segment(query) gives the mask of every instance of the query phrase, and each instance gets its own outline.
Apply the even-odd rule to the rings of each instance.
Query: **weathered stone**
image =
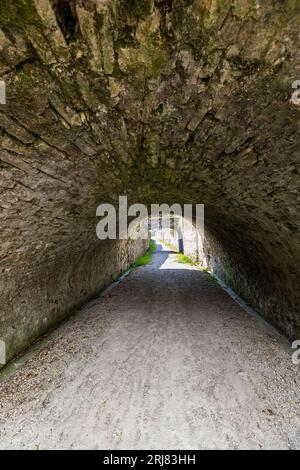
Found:
[[[0,78],[6,82],[7,105],[0,105],[0,191],[1,225],[0,239],[1,275],[0,336],[7,339],[10,358],[73,308],[94,294],[121,271],[144,246],[120,242],[99,243],[95,238],[96,206],[102,202],[116,202],[120,194],[128,194],[131,202],[204,203],[206,207],[206,247],[203,251],[209,265],[246,299],[291,338],[300,334],[299,247],[299,176],[300,108],[291,102],[292,83],[300,77],[299,0],[270,1],[246,0],[239,1],[195,0],[154,1],[96,0],[18,0],[5,3],[0,12]]]

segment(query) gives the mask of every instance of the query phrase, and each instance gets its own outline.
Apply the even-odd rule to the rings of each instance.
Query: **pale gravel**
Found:
[[[155,255],[153,264],[137,269],[93,304],[80,311],[42,351],[28,362],[11,377],[0,385],[0,449],[249,449],[300,448],[300,368],[291,363],[291,357],[273,337],[261,328],[257,321],[247,313],[218,285],[204,273],[193,267],[177,263],[175,254],[159,251]]]

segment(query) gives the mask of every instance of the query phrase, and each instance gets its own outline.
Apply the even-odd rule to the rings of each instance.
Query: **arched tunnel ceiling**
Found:
[[[299,330],[299,214],[300,108],[291,103],[292,83],[300,77],[300,2],[296,0],[277,1],[265,0],[156,0],[81,0],[1,0],[0,17],[0,76],[6,83],[7,103],[0,106],[1,176],[0,184],[1,228],[1,274],[11,280],[15,273],[44,273],[45,264],[63,259],[64,253],[80,257],[82,252],[95,243],[95,211],[98,203],[116,201],[120,194],[127,194],[132,202],[204,203],[211,254],[225,265],[226,279],[291,337]]]

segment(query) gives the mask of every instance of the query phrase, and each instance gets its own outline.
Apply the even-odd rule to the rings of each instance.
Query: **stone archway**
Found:
[[[9,358],[116,276],[144,248],[129,242],[99,242],[95,236],[95,209],[100,202],[116,202],[119,194],[127,194],[131,202],[204,203],[206,208],[206,246],[211,265],[225,281],[291,338],[299,335],[299,203],[299,106],[291,103],[292,83],[300,77],[299,1],[246,0],[240,1],[145,0],[141,1],[109,0],[80,1],[72,0],[18,0],[14,2],[5,1],[0,13],[0,76],[6,83],[7,103],[0,106],[1,216],[1,335],[8,340]]]

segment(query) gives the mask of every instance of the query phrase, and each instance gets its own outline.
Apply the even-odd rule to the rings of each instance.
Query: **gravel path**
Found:
[[[300,448],[300,367],[292,364],[290,356],[272,336],[262,329],[257,320],[244,311],[225,291],[205,274],[193,267],[177,263],[175,254],[158,249],[153,264],[137,269],[95,302],[83,309],[63,327],[50,344],[11,377],[0,385],[0,448],[57,449],[129,449]]]

